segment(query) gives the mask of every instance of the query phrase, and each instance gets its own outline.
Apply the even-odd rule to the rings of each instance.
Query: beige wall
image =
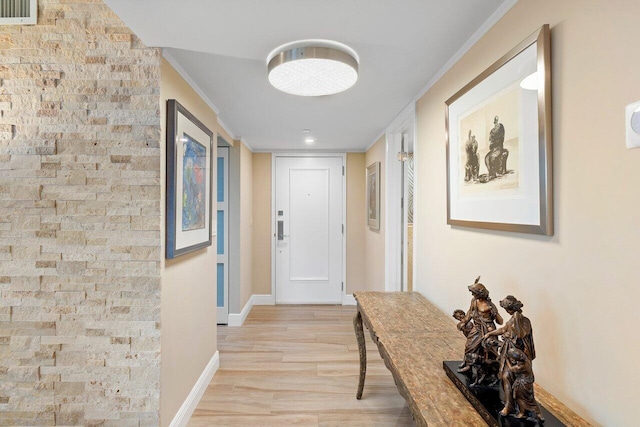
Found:
[[[244,307],[251,297],[253,290],[253,265],[252,261],[253,255],[253,153],[240,141],[235,141],[240,147],[240,163],[241,167],[240,176],[240,307]]]
[[[235,146],[237,143],[222,126],[221,126],[218,121],[218,127],[217,132],[218,130],[218,136],[219,136],[231,147]]]
[[[380,161],[380,230],[374,230],[370,229],[365,222],[366,268],[366,286],[368,290],[375,291],[385,291],[385,192],[385,176],[386,172],[385,163],[385,156],[386,140],[384,135],[366,152],[365,161],[365,167],[367,167],[376,161]],[[366,175],[366,170],[362,173]]]
[[[271,295],[271,246],[272,242],[271,235],[271,209],[272,193],[271,189],[272,179],[272,153],[253,153],[253,219],[254,223],[253,230],[253,293],[260,295]]]
[[[534,366],[537,382],[573,409],[597,425],[625,426],[637,424],[637,386],[640,382],[640,344],[637,338],[639,289],[637,256],[640,251],[640,190],[640,150],[625,149],[624,106],[640,98],[640,56],[636,54],[640,2],[633,0],[604,1],[596,0],[520,0],[418,103],[418,223],[416,288],[447,312],[468,306],[470,296],[466,288],[480,273],[495,302],[512,293],[524,302],[524,312],[532,321],[535,331],[537,357]],[[551,24],[552,52],[555,209],[555,236],[548,237],[453,227],[446,225],[446,184],[444,126],[444,101],[537,28],[546,23]]]
[[[365,242],[366,232],[366,212],[365,208],[366,190],[366,158],[365,153],[347,153],[346,178],[346,190],[347,194],[346,201],[346,228],[347,232],[346,241],[346,293],[351,294],[357,291],[367,290],[366,271],[366,246]]]
[[[217,349],[216,334],[216,246],[214,237],[213,246],[169,260],[164,258],[166,230],[163,223],[161,240],[162,244],[162,256],[161,275],[162,281],[161,304],[161,322],[162,326],[161,347],[162,362],[161,369],[161,391],[160,406],[161,426],[168,426],[183,403]],[[217,116],[171,66],[163,58],[160,99],[161,107],[162,139],[161,143],[162,151],[161,168],[162,198],[161,203],[164,219],[166,198],[165,170],[166,158],[165,142],[166,128],[166,99],[176,99],[211,130],[217,132]],[[213,184],[213,194],[216,195],[215,178]]]

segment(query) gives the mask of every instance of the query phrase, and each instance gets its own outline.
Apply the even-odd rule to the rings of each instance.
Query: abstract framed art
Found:
[[[212,181],[213,159],[213,132],[175,100],[167,100],[167,125],[166,146],[167,150],[166,179],[167,190],[166,205],[166,258],[170,259],[212,245]]]
[[[375,162],[367,167],[366,180],[366,195],[367,217],[367,222],[370,229],[376,230],[380,230],[380,162]]]
[[[447,161],[447,221],[450,225],[547,235],[553,235],[552,148],[551,115],[550,37],[549,25],[545,25],[501,58],[446,101]]]

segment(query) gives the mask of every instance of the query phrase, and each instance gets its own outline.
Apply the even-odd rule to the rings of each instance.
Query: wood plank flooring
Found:
[[[355,398],[358,383],[359,361],[357,345],[352,323],[355,306],[255,306],[242,327],[218,327],[218,346],[220,353],[220,367],[213,379],[189,422],[189,427],[212,426],[397,426],[415,426],[405,401],[399,394],[390,373],[385,367],[376,347],[366,331],[368,364],[366,381],[362,401]]]

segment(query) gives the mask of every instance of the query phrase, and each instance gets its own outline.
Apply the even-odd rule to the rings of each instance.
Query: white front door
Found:
[[[276,158],[275,201],[275,253],[276,303],[285,304],[294,304],[341,303],[343,290],[343,169],[344,157],[288,157],[280,156]]]

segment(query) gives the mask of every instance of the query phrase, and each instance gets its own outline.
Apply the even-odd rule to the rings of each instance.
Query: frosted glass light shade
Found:
[[[347,52],[329,47],[311,46],[305,46],[288,49],[276,54],[268,61],[268,75],[269,81],[275,88],[290,94],[302,96],[319,96],[335,94],[346,90],[355,84],[358,78],[358,61]]]

